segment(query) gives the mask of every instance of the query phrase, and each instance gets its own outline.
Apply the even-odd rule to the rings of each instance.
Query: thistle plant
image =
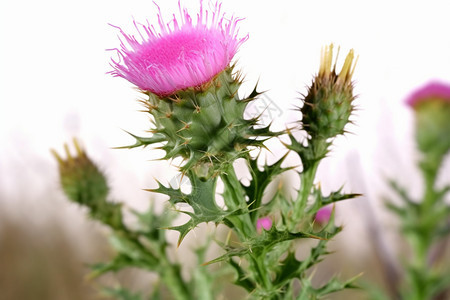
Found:
[[[414,92],[405,102],[414,110],[415,118],[415,130],[417,147],[420,152],[420,160],[418,164],[422,177],[424,186],[422,195],[419,199],[415,199],[402,187],[396,181],[391,181],[391,185],[403,203],[399,205],[390,200],[388,206],[399,218],[401,222],[401,228],[411,250],[411,256],[409,260],[403,261],[406,275],[403,281],[402,286],[398,287],[398,298],[403,299],[421,300],[428,299],[445,299],[449,296],[450,273],[443,257],[445,247],[441,242],[449,237],[450,206],[445,203],[445,197],[449,195],[450,187],[448,183],[442,187],[437,185],[437,179],[445,157],[450,151],[450,86],[439,82],[431,82]]]
[[[90,208],[92,217],[114,229],[114,243],[119,254],[112,262],[93,267],[97,274],[132,266],[157,272],[174,299],[215,299],[217,290],[213,285],[216,278],[207,269],[219,263],[233,272],[234,283],[243,288],[251,299],[319,299],[328,294],[353,286],[353,279],[342,281],[335,277],[324,283],[317,284],[310,272],[327,254],[327,242],[341,230],[334,222],[334,213],[329,214],[327,220],[315,222],[317,214],[322,214],[323,207],[345,199],[354,198],[358,194],[346,194],[340,189],[325,196],[315,181],[316,172],[321,160],[325,158],[335,137],[343,134],[354,107],[353,85],[351,81],[355,66],[353,50],[349,52],[340,71],[336,70],[332,45],[325,47],[322,53],[319,71],[306,95],[298,105],[298,122],[291,128],[274,133],[269,126],[262,126],[258,117],[244,118],[246,106],[261,95],[256,88],[245,98],[238,93],[243,79],[231,60],[248,36],[240,37],[238,29],[239,18],[226,18],[221,11],[221,4],[217,3],[210,12],[201,6],[195,22],[187,10],[180,7],[180,17],[166,24],[160,11],[157,18],[160,30],[151,25],[136,25],[139,38],[119,30],[122,40],[120,48],[116,49],[120,59],[113,60],[111,75],[125,79],[136,85],[144,97],[142,102],[151,118],[148,137],[132,135],[136,143],[122,148],[151,147],[165,150],[164,160],[182,159],[178,172],[190,181],[191,191],[187,193],[178,188],[158,182],[158,187],[148,191],[169,196],[168,202],[173,209],[160,216],[151,211],[144,214],[136,213],[145,230],[132,230],[121,221],[114,228],[101,213],[94,212],[97,207],[95,195],[83,201],[69,195],[69,199]],[[185,278],[181,275],[182,265],[167,258],[167,245],[171,243],[165,239],[165,230],[179,231],[178,246],[188,234],[204,223],[222,224],[230,230],[226,238],[216,235],[213,240],[222,247],[224,253],[211,261],[204,261],[204,251],[198,251],[197,277]],[[265,151],[265,140],[284,136],[286,151],[274,164],[260,164],[257,157]],[[294,198],[281,183],[272,197],[264,200],[270,183],[279,180],[279,175],[287,171],[299,175],[301,183]],[[67,161],[59,157],[63,190],[80,189],[80,194],[96,180],[88,180],[88,184],[77,184],[71,181],[70,188],[64,187],[68,173],[63,171],[66,164],[73,159],[69,152]],[[251,176],[249,184],[243,184],[234,167],[237,159],[244,160]],[[301,168],[283,165],[289,152],[297,153],[302,162]],[[185,224],[173,226],[167,215],[187,214],[190,218]],[[223,205],[217,204],[218,182],[223,183]],[[307,239],[317,241],[313,248],[304,248],[301,241]],[[305,259],[299,260],[295,256],[298,249],[308,254]],[[307,136],[301,141],[295,136],[302,130]],[[178,211],[187,205],[192,209]],[[108,204],[120,209],[120,205]]]

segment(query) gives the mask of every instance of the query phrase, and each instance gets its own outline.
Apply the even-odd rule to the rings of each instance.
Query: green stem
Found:
[[[189,291],[181,275],[181,271],[179,266],[171,263],[166,260],[162,264],[161,278],[166,286],[170,291],[174,298],[178,300],[188,300],[192,299],[190,295]]]
[[[234,167],[230,165],[227,170],[225,175],[222,176],[222,179],[226,188],[227,188],[231,199],[224,199],[227,206],[233,206],[227,208],[232,209],[242,209],[243,213],[237,216],[230,217],[228,218],[236,227],[240,232],[238,232],[239,236],[242,240],[246,240],[255,236],[257,232],[256,231],[256,226],[252,220],[249,214],[244,192],[241,184],[235,173]]]
[[[430,210],[435,204],[438,194],[435,189],[435,183],[437,176],[439,168],[434,164],[424,162],[422,165],[422,172],[425,182],[425,191],[423,200],[422,205],[422,209],[424,213]]]
[[[294,224],[298,224],[304,214],[307,204],[308,198],[311,192],[313,185],[319,162],[317,161],[305,172],[300,175],[301,183],[301,187],[294,205]]]
[[[189,300],[191,299],[189,290],[181,275],[181,270],[178,264],[172,263],[168,258],[166,253],[165,244],[162,245],[154,250],[153,252],[145,246],[141,242],[136,234],[128,229],[129,228],[124,227],[121,231],[126,237],[130,241],[138,248],[142,251],[147,254],[150,264],[153,265],[153,260],[159,260],[159,272],[161,279],[167,287],[176,300]],[[151,270],[155,269],[151,266],[149,266],[150,271]]]
[[[441,159],[429,155],[424,158],[420,165],[425,183],[425,188],[422,200],[418,209],[416,217],[417,229],[409,234],[409,239],[413,254],[413,258],[411,266],[412,273],[409,274],[409,278],[413,291],[413,295],[409,296],[414,300],[426,300],[430,295],[430,275],[431,277],[430,267],[428,264],[428,255],[433,242],[433,235],[436,229],[436,223],[430,223],[430,215],[436,211],[437,200],[439,199],[439,194],[435,189],[435,183],[437,176]]]
[[[244,190],[235,173],[233,166],[230,166],[227,171],[226,175],[222,177],[224,183],[229,192],[231,199],[225,199],[228,205],[233,205],[235,209],[239,208],[245,210],[243,213],[236,216],[229,217],[228,219],[233,225],[241,241],[243,241],[254,238],[257,234],[256,229],[256,220],[254,223],[248,211]],[[272,291],[273,288],[270,276],[270,268],[265,263],[265,254],[256,255],[250,252],[248,256],[249,257],[250,269],[253,270],[254,278],[256,282],[256,286],[255,293],[263,295]]]
[[[315,139],[310,139],[305,149],[305,153],[309,154],[302,157],[302,162],[305,169],[300,175],[301,183],[301,187],[298,194],[296,201],[294,205],[293,224],[291,225],[291,229],[294,229],[295,227],[301,220],[304,215],[305,209],[307,205],[309,194],[310,196],[311,192],[318,167],[320,163],[321,159],[323,159],[328,151],[328,147],[330,143],[323,139],[318,137],[313,138]]]
[[[257,289],[263,286],[263,290],[267,291],[271,291],[272,289],[272,283],[269,276],[268,272],[268,268],[266,266],[264,262],[264,255],[260,256],[258,256],[250,255],[251,260],[250,262],[252,267],[255,271],[254,274],[256,274],[258,279],[259,287],[257,284]]]

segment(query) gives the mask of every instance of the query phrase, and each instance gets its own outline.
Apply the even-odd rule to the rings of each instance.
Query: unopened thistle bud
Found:
[[[407,98],[406,103],[415,110],[416,136],[418,147],[423,153],[432,155],[439,158],[449,152],[450,148],[450,85],[439,82],[431,82],[420,88],[414,92]]]
[[[256,228],[257,226],[257,230],[260,234],[262,231],[262,229],[267,230],[267,231],[271,229],[273,223],[271,218],[269,217],[263,217],[257,220]]]
[[[333,208],[330,204],[319,209],[316,214],[314,218],[314,221],[319,224],[322,225],[326,224],[328,223],[333,212]]]
[[[233,17],[227,19],[221,11],[221,4],[217,2],[212,11],[204,11],[201,0],[196,23],[187,10],[180,7],[180,15],[178,19],[174,16],[171,22],[165,24],[160,11],[158,17],[160,32],[156,32],[154,26],[148,25],[137,26],[141,40],[120,30],[128,47],[123,43],[118,51],[121,61],[114,61],[112,75],[122,77],[136,85],[148,98],[144,102],[148,112],[153,116],[152,138],[139,140],[136,146],[147,145],[162,142],[162,148],[166,153],[165,159],[180,157],[185,161],[181,171],[191,170],[204,179],[220,174],[226,164],[245,152],[247,146],[259,146],[263,144],[254,137],[256,132],[252,127],[257,124],[257,119],[245,120],[244,111],[249,101],[256,97],[258,93],[252,93],[247,99],[240,99],[237,92],[241,84],[240,76],[235,73],[230,63],[238,48],[248,37],[238,38],[237,24],[240,20]],[[258,129],[258,136],[264,136],[264,130]]]
[[[54,150],[51,151],[59,163],[59,169],[61,186],[65,194],[70,200],[88,208],[92,218],[99,220],[115,229],[123,229],[121,204],[111,203],[106,200],[109,192],[109,188],[105,176],[87,155],[85,151],[80,146],[76,138],[74,141],[75,155],[72,155],[67,144],[64,146],[66,154],[65,160]]]
[[[81,148],[77,140],[74,140],[74,144],[76,152],[75,156],[72,155],[67,144],[64,145],[67,158],[63,159],[56,151],[52,150],[52,152],[58,162],[60,175],[61,185],[64,192],[69,199],[74,202],[85,205],[91,202],[105,201],[109,190],[105,177],[95,164],[91,161],[87,155]]]
[[[355,98],[353,95],[353,85],[351,80],[353,75],[356,63],[354,63],[354,51],[351,49],[345,60],[343,67],[339,73],[336,72],[336,62],[333,63],[333,45],[329,45],[322,50],[320,69],[318,74],[314,79],[312,84],[304,98],[304,104],[301,110],[303,117],[302,122],[305,131],[309,134],[310,138],[319,138],[328,139],[344,133],[344,127],[349,122],[349,118],[353,109],[352,103]]]

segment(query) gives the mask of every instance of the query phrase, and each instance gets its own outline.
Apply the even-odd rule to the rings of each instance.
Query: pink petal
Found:
[[[179,20],[174,16],[171,22],[165,23],[159,10],[158,16],[159,34],[152,25],[135,24],[140,38],[127,34],[118,28],[124,40],[121,44],[120,49],[116,49],[119,56],[119,61],[112,60],[112,66],[114,70],[110,72],[113,76],[124,78],[137,86],[142,90],[149,91],[161,96],[166,96],[187,88],[200,86],[208,82],[216,75],[222,71],[228,66],[242,43],[247,40],[248,36],[238,39],[238,30],[236,26],[240,20],[233,17],[227,19],[221,11],[221,4],[216,2],[213,11],[203,10],[202,1],[195,25],[187,9],[182,9],[179,2],[180,14]]]
[[[436,81],[431,81],[429,83],[414,91],[405,101],[409,106],[414,107],[419,103],[427,101],[429,99],[439,99],[450,102],[450,85],[448,84]]]
[[[328,223],[329,219],[330,219],[333,208],[329,205],[323,207],[318,210],[315,217],[315,221],[320,224],[324,224]]]
[[[257,220],[257,222],[256,227],[258,232],[259,230],[259,233],[262,229],[263,227],[266,230],[270,230],[272,226],[272,222],[271,218],[267,217],[264,217]]]

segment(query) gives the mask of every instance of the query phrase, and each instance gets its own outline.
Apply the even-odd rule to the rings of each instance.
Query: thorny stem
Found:
[[[241,184],[235,173],[234,167],[231,164],[227,170],[226,175],[222,177],[225,185],[229,190],[232,199],[235,206],[234,208],[239,208],[247,210],[247,204]],[[269,271],[264,262],[265,256],[263,255],[256,255],[250,252],[249,255],[250,268],[254,269],[255,278],[259,287],[263,289],[263,291],[270,291],[272,288],[272,283],[270,278]],[[252,239],[257,234],[255,221],[253,222],[249,213],[245,211],[245,213],[228,219],[232,222],[241,240],[244,241],[248,239]]]
[[[310,140],[308,146],[312,151],[314,155],[315,159],[309,167],[300,174],[301,186],[295,203],[292,228],[293,227],[300,222],[303,216],[308,202],[308,198],[311,193],[318,167],[322,158],[326,155],[328,146],[329,144],[324,140],[319,138],[315,138]]]
[[[434,232],[436,228],[433,224],[429,225],[429,214],[436,209],[438,203],[439,195],[435,188],[435,184],[441,160],[434,157],[426,156],[420,165],[425,183],[425,188],[422,202],[419,205],[417,213],[417,221],[419,228],[409,234],[409,239],[413,253],[412,270],[413,274],[409,274],[413,291],[412,300],[423,300],[430,296],[430,267],[428,264],[428,255],[432,246]]]
[[[230,165],[227,170],[226,173],[222,178],[225,186],[230,193],[231,197],[234,207],[228,209],[241,209],[245,210],[244,213],[239,215],[238,217],[241,222],[236,229],[240,230],[240,238],[253,238],[256,234],[256,225],[252,221],[248,210],[244,192],[242,189],[242,185],[236,175],[233,165]],[[234,221],[229,218],[232,223]]]
[[[171,263],[164,259],[161,265],[163,270],[161,271],[162,275],[162,279],[174,297],[178,300],[190,300],[190,294],[186,285],[182,278],[181,273],[180,267]],[[166,258],[166,255],[161,256]]]
[[[251,260],[250,262],[255,271],[255,272],[258,276],[258,283],[263,286],[264,290],[270,291],[272,287],[272,283],[269,277],[268,271],[264,263],[264,257],[259,256],[259,257],[253,256],[255,255],[250,254]]]

